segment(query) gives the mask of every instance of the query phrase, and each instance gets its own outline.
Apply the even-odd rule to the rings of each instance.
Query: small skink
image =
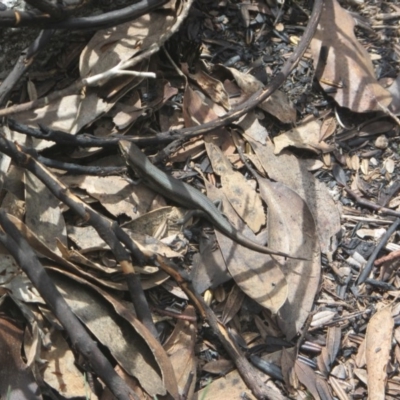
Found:
[[[187,208],[198,209],[204,212],[207,218],[214,226],[218,230],[237,243],[245,247],[258,252],[292,258],[296,258],[278,251],[274,251],[247,238],[234,228],[229,222],[220,212],[211,200],[200,192],[189,185],[170,176],[154,166],[142,151],[132,142],[124,140],[119,142],[119,146],[129,165],[144,184],[156,192],[181,205]]]

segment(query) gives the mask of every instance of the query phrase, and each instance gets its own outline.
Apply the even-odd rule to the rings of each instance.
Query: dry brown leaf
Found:
[[[297,354],[296,347],[288,348],[289,349],[283,348],[280,352],[279,350],[278,356],[280,353],[280,361],[283,379],[288,388],[291,389],[297,387],[298,384],[297,377],[294,371],[294,365],[296,358]]]
[[[336,236],[340,231],[341,226],[340,221],[340,217],[338,209],[325,185],[316,179],[313,175],[308,172],[306,167],[301,160],[288,153],[283,153],[278,156],[274,155],[274,148],[270,140],[265,146],[257,142],[246,136],[262,165],[269,177],[275,181],[280,182],[291,188],[305,201],[313,216],[317,227],[322,252],[331,255],[337,246]]]
[[[182,108],[183,110],[183,115],[186,127],[190,127],[198,125],[209,122],[218,118],[218,116],[211,107],[208,106],[203,100],[199,93],[195,91],[187,84],[184,95]]]
[[[214,171],[221,179],[222,190],[230,203],[237,213],[256,234],[265,223],[265,215],[260,197],[240,172],[234,171],[231,164],[224,155],[218,146],[207,140],[205,146]]]
[[[24,303],[34,303],[45,304],[45,302],[42,298],[37,290],[33,285],[29,278],[23,273],[14,276],[8,283],[2,285],[3,288],[6,288],[10,295]]]
[[[52,346],[47,350],[43,347],[39,358],[48,361],[42,373],[44,381],[51,387],[66,398],[84,397],[87,399],[97,399],[97,396],[93,394],[86,383],[86,379],[82,372],[75,366],[75,357],[67,342],[63,337],[60,331],[56,330],[51,333],[50,339]]]
[[[24,200],[19,200],[17,196],[15,196],[12,192],[6,191],[5,195],[1,204],[2,209],[6,212],[13,215],[17,218],[22,220],[24,218],[26,209]]]
[[[214,400],[231,399],[233,400],[240,399],[257,400],[245,384],[237,370],[234,370],[225,376],[211,381],[205,387],[194,394],[193,400]],[[269,390],[270,399],[277,400],[288,400],[287,396],[282,396],[281,392],[266,375],[256,370],[254,371],[259,375],[260,379],[265,382],[265,384]]]
[[[116,26],[101,30],[98,30],[81,53],[80,62],[80,74],[82,78],[95,75],[106,71],[114,67],[120,63],[132,58],[138,53],[147,49],[153,44],[158,42],[161,46],[162,37],[172,26],[176,19],[175,13],[173,9],[173,0],[166,7],[172,9],[170,13],[164,12],[151,12],[136,19]]]
[[[218,242],[227,267],[230,273],[239,287],[250,297],[265,307],[276,313],[286,300],[288,292],[287,282],[280,268],[281,266],[280,257],[272,257],[266,254],[261,254],[246,248],[234,242],[216,230]],[[224,196],[222,192],[205,180],[208,197],[212,200],[222,202],[224,214],[236,229],[253,241],[257,241],[255,236],[248,227],[244,225]],[[279,231],[279,225],[274,227]]]
[[[146,93],[142,88],[142,96],[145,97],[145,95],[149,94],[149,99],[146,103],[146,107],[143,108],[143,111],[148,114],[149,112],[153,113],[161,109],[166,102],[172,97],[178,93],[178,88],[172,87],[170,82],[165,79],[158,79],[154,80],[151,86],[154,90],[147,89],[150,93]]]
[[[210,288],[215,288],[231,279],[231,278],[220,250],[215,246],[216,238],[214,234],[209,234],[207,235],[201,235],[199,242],[199,254],[195,254],[193,258],[193,267],[191,270],[191,279],[193,286],[199,294]]]
[[[392,96],[392,101],[389,107],[390,111],[396,115],[400,114],[400,75],[397,76],[397,77],[389,88],[388,90]]]
[[[140,400],[154,400],[154,398],[148,395],[141,387],[137,380],[129,375],[117,364],[114,369],[117,373],[123,380],[138,396]],[[109,389],[106,387],[103,392],[101,396],[101,400],[116,400],[115,396],[111,393]]]
[[[175,163],[176,162],[186,162],[190,158],[196,158],[200,154],[204,154],[204,143],[203,138],[199,139],[200,138],[192,138],[185,143],[185,146],[181,147],[170,157],[170,161]]]
[[[16,324],[5,318],[0,318],[0,351],[3,361],[0,365],[0,398],[10,400],[37,400],[42,399],[39,388],[37,384],[31,369],[27,367],[21,357],[21,351],[23,336],[23,332]]]
[[[223,359],[219,359],[217,360],[213,360],[205,364],[202,368],[203,371],[221,376],[225,375],[234,368],[234,364],[231,360]]]
[[[35,316],[35,320],[31,320],[27,325],[25,329],[24,336],[24,351],[26,358],[26,363],[30,368],[39,356],[41,348],[42,341],[42,337],[46,334],[42,328],[43,326],[43,316],[51,314],[51,312],[46,309],[45,313],[40,314],[40,312],[35,310],[29,309],[29,313]],[[61,329],[62,327],[57,321],[54,325]],[[55,321],[55,318],[49,319],[50,320]],[[39,305],[39,309],[44,310]],[[18,305],[22,311],[19,304]]]
[[[111,267],[104,266],[91,260],[83,255],[78,251],[73,248],[69,249],[60,242],[58,242],[58,247],[63,257],[67,260],[74,263],[85,266],[92,269],[106,273],[111,274],[115,273],[115,268]]]
[[[352,169],[351,158],[352,157],[348,154],[345,155],[346,166],[348,169]]]
[[[351,162],[350,160],[351,167],[353,170],[358,171],[360,166],[360,162],[359,158],[357,154],[353,154],[355,155],[351,156]]]
[[[268,133],[265,127],[261,125],[258,119],[255,111],[249,111],[244,117],[238,124],[248,136],[252,138],[262,144],[265,144]]]
[[[323,5],[323,9],[317,30],[311,43],[311,47],[317,78],[324,89],[337,101],[340,106],[346,107],[355,112],[361,112],[380,111],[379,103],[385,106],[389,105],[391,101],[391,94],[377,82],[370,56],[357,39],[354,33],[355,22],[352,16],[340,6],[337,0],[326,0]]]
[[[288,99],[286,94],[278,90],[273,93],[268,99],[258,104],[258,107],[274,116],[284,123],[294,123],[296,120],[296,111],[295,109]],[[244,93],[248,97],[264,87],[263,83],[250,74],[245,74],[234,68],[225,68],[231,72],[237,83]]]
[[[331,146],[320,140],[320,135],[321,125],[318,121],[312,120],[312,121],[283,133],[274,138],[275,150],[275,154],[279,154],[283,149],[289,146],[306,149],[316,153],[333,151],[336,147]]]
[[[51,273],[51,278],[75,314],[79,317],[82,322],[102,344],[108,348],[113,356],[124,369],[131,375],[137,378],[144,389],[152,396],[166,395],[166,384],[171,384],[171,393],[177,393],[177,388],[173,389],[173,381],[170,376],[168,381],[163,382],[159,369],[161,365],[154,364],[155,358],[152,352],[158,344],[151,334],[136,320],[135,329],[126,321],[119,317],[103,297],[109,301],[111,297],[105,292],[101,291],[101,296],[93,290],[89,289],[86,282],[85,286],[78,284],[76,280],[68,279],[65,273],[63,275]],[[114,306],[119,305],[116,300]],[[162,351],[160,346],[158,351]],[[136,330],[140,327],[141,331]]]
[[[287,124],[296,122],[297,116],[296,110],[292,104],[289,100],[286,94],[279,90],[273,92],[271,96],[266,100],[258,104],[258,107],[272,115],[278,119],[282,122]]]
[[[178,222],[183,220],[187,212],[186,209],[170,206],[158,207],[138,218],[122,225],[124,227],[134,232],[138,232],[152,236],[153,236],[161,224],[165,226],[164,233],[165,236],[171,236],[180,233],[182,229],[182,224],[178,223]]]
[[[116,66],[120,63],[133,58],[139,53],[146,50],[156,43],[161,44],[169,37],[166,33],[178,21],[174,6],[175,1],[171,1],[169,5],[173,12],[167,13],[153,12],[146,14],[135,20],[102,30],[98,30],[81,53],[80,62],[80,74],[83,79],[106,71]],[[102,114],[108,112],[114,105],[116,101],[144,78],[121,77],[106,83],[102,90],[106,92],[107,101],[103,100],[98,91],[91,88],[87,88],[84,95],[68,95],[54,101],[42,108],[21,113],[16,116],[17,120],[26,124],[35,125],[39,122],[48,127],[72,133],[76,133],[84,126],[92,122]],[[107,97],[110,93],[114,95],[111,99]],[[118,95],[115,96],[116,87],[118,87]]]
[[[235,316],[242,306],[243,301],[245,297],[244,293],[240,289],[238,286],[234,285],[231,290],[229,294],[223,309],[222,314],[221,321],[225,326]]]
[[[189,400],[193,397],[196,381],[196,377],[197,361],[194,353],[194,349],[196,342],[197,325],[196,322],[185,321],[184,319],[180,319],[176,324],[174,330],[163,346],[169,357],[174,370],[178,386],[179,392],[186,394]],[[196,319],[196,314],[195,309],[189,305],[181,315]],[[187,390],[186,386],[189,381],[191,378],[191,382],[189,390]]]
[[[88,279],[97,282],[103,286],[119,290],[127,290],[126,282],[119,282],[107,281],[89,273],[82,268],[68,261],[47,247],[45,243],[40,240],[24,223],[12,215],[8,214],[8,217],[12,222],[17,227],[33,249],[40,253],[50,260],[54,261],[59,265],[66,269],[75,273],[79,276],[83,276]],[[145,287],[147,282],[143,284]]]
[[[56,238],[67,246],[67,239],[65,221],[60,206],[60,202],[38,178],[30,172],[27,171],[25,175],[26,187],[25,185],[26,209],[25,223],[41,240],[45,242],[50,249],[56,253],[61,254],[57,247]]]
[[[58,270],[57,275],[53,274],[51,276],[62,280],[64,275],[69,277],[68,282],[74,284],[73,282],[78,282],[83,285],[78,285],[81,289],[90,288],[99,295],[103,297],[101,304],[104,300],[113,307],[115,313],[122,317],[125,321],[120,320],[120,328],[126,328],[125,333],[129,324],[132,330],[133,336],[136,340],[132,345],[133,347],[137,346],[142,347],[143,355],[150,364],[149,368],[154,368],[162,376],[165,387],[174,400],[178,398],[178,390],[175,377],[170,360],[164,349],[156,338],[144,327],[142,323],[137,320],[129,304],[123,303],[108,292],[75,275]],[[106,313],[111,310],[106,306]],[[124,369],[130,373],[125,364]],[[126,354],[127,357],[135,355],[133,354]],[[143,389],[138,390],[134,390],[139,392]],[[134,359],[131,365],[135,363]],[[53,267],[53,271],[57,270]]]
[[[84,190],[89,194],[100,202],[112,215],[117,216],[124,214],[133,219],[137,218],[146,212],[155,196],[155,193],[142,184],[135,185],[130,183],[125,179],[121,177],[115,176],[101,177],[84,175],[86,176],[66,176],[61,179],[63,183],[72,188],[77,187]]]
[[[304,163],[308,171],[311,172],[316,171],[324,167],[324,162],[320,160],[312,159],[303,159]],[[329,160],[330,153],[327,153],[328,157],[326,159],[324,156],[325,165],[328,165],[330,161]]]
[[[317,363],[319,370],[324,377],[328,377],[331,369],[330,366],[330,361],[327,347],[323,347],[321,353],[318,355],[317,359]]]
[[[331,391],[327,382],[325,379],[318,375],[316,375],[316,387],[321,398],[325,400],[335,400],[333,396],[332,395]]]
[[[184,128],[184,121],[183,117],[182,108],[179,108],[171,114],[169,107],[164,107],[159,110],[159,118],[160,130],[163,131],[172,130],[176,130]],[[187,141],[190,142],[190,140]]]
[[[323,141],[328,138],[335,132],[337,125],[336,118],[332,116],[333,117],[328,117],[323,120],[320,131],[320,141]]]
[[[368,385],[367,378],[367,371],[364,369],[354,368],[354,373],[359,380],[366,386]]]
[[[332,160],[331,153],[324,153],[322,157],[323,158],[323,162],[325,165],[326,166],[330,168],[332,165]]]
[[[237,370],[234,370],[225,376],[211,381],[205,387],[194,394],[193,400],[210,400],[233,399],[240,399],[246,396],[245,398],[251,400],[256,400],[256,399],[243,381]]]
[[[389,174],[392,174],[394,171],[395,167],[395,163],[393,159],[389,158],[384,161],[384,166],[386,170]]]
[[[211,76],[202,68],[206,68],[198,62],[196,73],[191,74],[189,71],[188,66],[185,62],[182,66],[182,70],[190,79],[194,80],[201,89],[209,96],[211,100],[218,104],[221,104],[226,110],[230,110],[229,97],[222,82],[216,79]]]
[[[102,250],[102,251],[110,249],[106,242],[101,238],[96,230],[91,226],[85,226],[84,227],[67,225],[67,229],[68,233],[68,237],[76,246],[82,254]],[[69,257],[63,252],[65,259],[69,259]]]
[[[18,199],[23,200],[25,195],[23,194],[25,186],[24,181],[25,169],[17,166],[13,163],[10,164],[10,159],[6,157],[2,156],[1,159],[2,164],[1,171],[3,172],[3,176],[1,177],[0,182],[2,186],[2,189],[10,192],[14,194]],[[10,141],[21,143],[19,135],[11,135],[14,137],[7,137]]]
[[[359,131],[356,136],[362,137],[380,134],[385,134],[389,132],[391,130],[395,128],[396,124],[393,120],[381,119],[376,120],[372,119],[372,120],[367,122],[361,126]]]
[[[297,376],[299,380],[307,389],[312,395],[315,400],[320,400],[320,398],[317,387],[317,382],[316,375],[312,368],[306,365],[298,360],[296,360],[294,365],[294,369]]]
[[[337,311],[326,310],[316,312],[313,316],[310,326],[314,327],[318,326],[322,326],[330,322],[337,315]]]
[[[369,160],[365,158],[363,159],[362,159],[360,168],[362,173],[365,175],[368,175],[369,171]]]
[[[29,111],[19,113],[14,117],[18,121],[36,128],[38,123],[42,124],[50,129],[61,130],[73,134],[77,133],[80,129],[94,120],[100,115],[110,110],[117,99],[111,102],[107,102],[100,98],[96,92],[92,91],[88,91],[85,96],[79,95],[68,95],[52,102],[44,107]]]
[[[82,254],[84,254],[100,250],[109,250],[109,246],[102,239],[94,228],[90,226],[82,227],[68,226],[68,236],[77,246]],[[129,236],[141,249],[147,253],[150,252],[154,254],[160,254],[166,257],[181,257],[181,254],[173,250],[167,245],[155,238],[139,231],[128,229],[124,227],[124,230]],[[68,256],[64,253],[65,258],[72,261],[70,257],[74,254],[72,252]]]
[[[332,366],[336,358],[337,353],[340,348],[341,340],[340,342],[341,336],[341,329],[338,327],[329,327],[327,335],[326,347],[323,347],[321,352],[317,359],[317,363],[320,371],[324,377],[328,377],[329,373],[331,372]]]
[[[69,271],[72,271],[79,276],[83,276],[90,281],[94,281],[102,286],[118,290],[127,290],[126,282],[115,282],[112,280],[105,280],[96,276],[91,273],[60,256],[47,247],[46,243],[42,242],[23,222],[8,213],[8,218],[16,225],[30,245],[34,249],[49,259],[54,261],[65,268]],[[160,271],[153,274],[142,282],[143,288],[146,290],[159,285],[168,279],[168,276],[164,271]],[[180,257],[180,254],[173,251],[167,246],[163,246],[159,247],[159,243],[152,238],[149,239],[143,238],[143,235],[139,234],[139,238],[133,234],[132,234],[139,244],[142,243],[146,244],[146,240],[150,240],[150,247],[155,251],[154,246],[154,242],[157,247],[161,249],[162,254],[167,254],[167,256]],[[32,289],[30,289],[29,297],[32,297]],[[16,285],[17,281],[13,283],[11,280],[10,285]],[[94,234],[99,238],[97,232]],[[93,228],[89,227],[87,228],[90,229],[94,230]],[[128,229],[128,234],[130,234]]]
[[[339,327],[330,327],[328,328],[327,337],[327,346],[329,357],[330,366],[331,365],[333,365],[341,345],[341,328]]]
[[[390,360],[390,354],[394,323],[391,306],[387,306],[376,312],[371,318],[368,324],[365,338],[366,344],[366,357],[368,377],[368,399],[373,400],[385,400],[385,388],[387,377],[387,365]]]
[[[138,118],[146,112],[142,105],[139,92],[137,90],[132,92],[130,96],[123,99],[114,106],[113,113],[113,121],[119,131],[125,129],[134,122]]]
[[[289,289],[288,298],[279,311],[278,316],[279,326],[290,341],[298,333],[306,320],[313,305],[315,295],[318,288],[321,270],[320,257],[320,246],[313,217],[306,203],[294,191],[282,184],[271,182],[263,178],[258,178],[260,194],[268,206],[268,237],[271,248],[287,253],[295,257],[305,258],[303,260],[287,259],[285,263],[281,265],[281,269],[285,276]]]

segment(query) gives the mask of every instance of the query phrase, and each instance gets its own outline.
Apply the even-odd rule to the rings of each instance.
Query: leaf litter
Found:
[[[400,390],[397,374],[399,360],[398,253],[399,192],[397,183],[399,162],[397,74],[394,60],[400,49],[386,50],[395,26],[394,5],[368,3],[346,9],[334,0],[325,1],[310,52],[306,52],[287,81],[272,96],[227,125],[217,123],[245,105],[274,79],[284,60],[292,54],[308,22],[306,5],[239,4],[197,2],[189,13],[190,2],[171,2],[130,22],[98,30],[78,51],[67,70],[53,69],[55,74],[66,74],[73,86],[58,85],[50,102],[15,112],[15,120],[34,129],[17,128],[12,120],[2,128],[5,137],[38,152],[46,174],[68,185],[69,196],[92,206],[105,220],[122,227],[132,256],[136,247],[146,258],[145,262],[130,260],[145,292],[157,335],[146,325],[140,308],[135,316],[128,294],[133,283],[124,279],[126,262],[109,242],[108,232],[91,225],[86,214],[78,215],[15,157],[1,156],[2,207],[33,249],[76,315],[105,349],[117,375],[142,399],[166,395],[172,398],[261,398],[264,389],[269,399],[300,398],[397,398]],[[55,319],[41,295],[13,261],[7,249],[2,249],[1,292],[2,321],[0,333],[3,348],[12,348],[12,373],[22,387],[29,386],[38,398],[42,398],[37,385],[44,381],[56,394],[68,398],[112,398],[111,390],[85,384],[86,373],[97,379],[77,353],[67,334]],[[157,166],[220,203],[219,213],[248,238],[297,258],[286,258],[260,254],[237,244],[217,230],[201,215],[164,198],[126,168],[110,141],[122,135],[135,141]],[[85,166],[123,166],[123,172],[102,176],[68,173],[70,166],[50,159]],[[32,72],[32,79],[11,93],[15,105],[28,96],[35,102],[42,85]],[[0,386],[2,397],[15,398],[14,380],[7,378]],[[193,129],[208,123],[217,124],[207,136],[192,135]],[[59,142],[62,133],[47,141],[48,128],[70,133],[67,142]],[[169,259],[181,276],[164,267],[162,259]],[[87,137],[94,141],[88,147],[77,141]],[[235,137],[239,134],[244,140],[240,152]],[[321,88],[311,86],[314,74]],[[53,78],[48,78],[48,88],[55,88]],[[23,340],[21,326],[26,326],[27,338]],[[365,29],[354,32],[356,23]]]

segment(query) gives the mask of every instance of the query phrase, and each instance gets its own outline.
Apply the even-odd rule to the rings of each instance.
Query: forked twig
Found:
[[[153,43],[150,47],[131,59],[121,62],[116,66],[102,73],[86,78],[77,81],[73,84],[66,88],[52,93],[48,96],[29,102],[12,106],[4,109],[0,109],[0,117],[3,117],[34,109],[43,107],[59,99],[79,92],[84,88],[88,86],[96,86],[104,83],[110,79],[118,76],[129,68],[130,68],[148,58],[159,50],[159,46],[163,44],[166,40],[170,38],[173,33],[177,31],[182,22],[187,15],[193,0],[188,0],[184,2],[184,7],[179,16],[178,15],[174,24],[163,34],[159,37],[159,43]]]

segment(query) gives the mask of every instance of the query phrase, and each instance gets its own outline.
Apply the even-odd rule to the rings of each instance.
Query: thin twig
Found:
[[[126,140],[134,142],[136,144],[144,146],[163,143],[168,143],[174,140],[181,138],[181,135],[161,136],[157,134],[153,135],[134,136],[124,135],[113,135],[109,137],[99,137],[89,134],[72,135],[69,133],[58,130],[54,130],[39,124],[40,129],[36,129],[11,119],[7,119],[7,123],[10,129],[35,138],[54,142],[60,145],[86,147],[100,147],[104,148],[117,147],[119,140]]]
[[[36,57],[46,46],[50,40],[53,35],[53,30],[42,30],[37,37],[30,46],[22,51],[20,56],[17,61],[12,70],[0,85],[0,105],[4,105],[7,100],[10,93],[21,78],[29,69],[33,63]]]
[[[127,167],[123,166],[94,166],[80,165],[47,158],[39,154],[36,150],[32,148],[28,148],[24,146],[20,146],[23,151],[31,156],[44,165],[51,168],[67,171],[70,174],[76,175],[80,174],[84,174],[94,176],[102,176],[117,175],[126,172]]]
[[[360,285],[366,281],[372,270],[375,261],[378,255],[380,250],[384,247],[391,236],[396,230],[400,224],[400,218],[397,218],[389,228],[385,234],[381,239],[379,244],[378,244],[369,258],[367,263],[359,276],[357,280],[356,285]]]
[[[390,215],[400,218],[400,212],[384,207],[381,206],[362,197],[352,190],[347,186],[343,186],[344,190],[359,204],[379,212],[383,214]]]
[[[14,105],[8,108],[0,109],[0,117],[8,116],[25,111],[43,107],[59,99],[81,91],[85,86],[94,86],[105,83],[108,80],[119,75],[121,71],[130,68],[148,58],[159,50],[159,46],[163,44],[167,40],[176,32],[188,13],[193,0],[188,0],[184,2],[184,7],[176,19],[175,23],[160,36],[158,43],[154,43],[147,49],[132,58],[122,62],[116,66],[102,73],[78,81],[66,88],[62,90],[54,92],[48,96],[29,102],[17,105]],[[1,18],[0,20],[0,27],[1,25]],[[145,0],[150,2],[151,0]],[[136,5],[141,3],[136,3]]]
[[[25,111],[43,107],[59,99],[81,91],[81,90],[87,86],[95,86],[101,84],[103,84],[113,77],[118,76],[118,73],[124,68],[128,68],[134,66],[158,51],[158,45],[154,44],[146,50],[129,60],[119,64],[119,65],[104,72],[78,81],[66,88],[52,93],[48,96],[25,103],[16,105],[0,110],[0,117],[8,116]]]
[[[400,250],[396,251],[393,251],[386,256],[382,257],[381,258],[376,260],[374,263],[375,266],[379,266],[389,261],[393,261],[399,258],[400,258]]]

